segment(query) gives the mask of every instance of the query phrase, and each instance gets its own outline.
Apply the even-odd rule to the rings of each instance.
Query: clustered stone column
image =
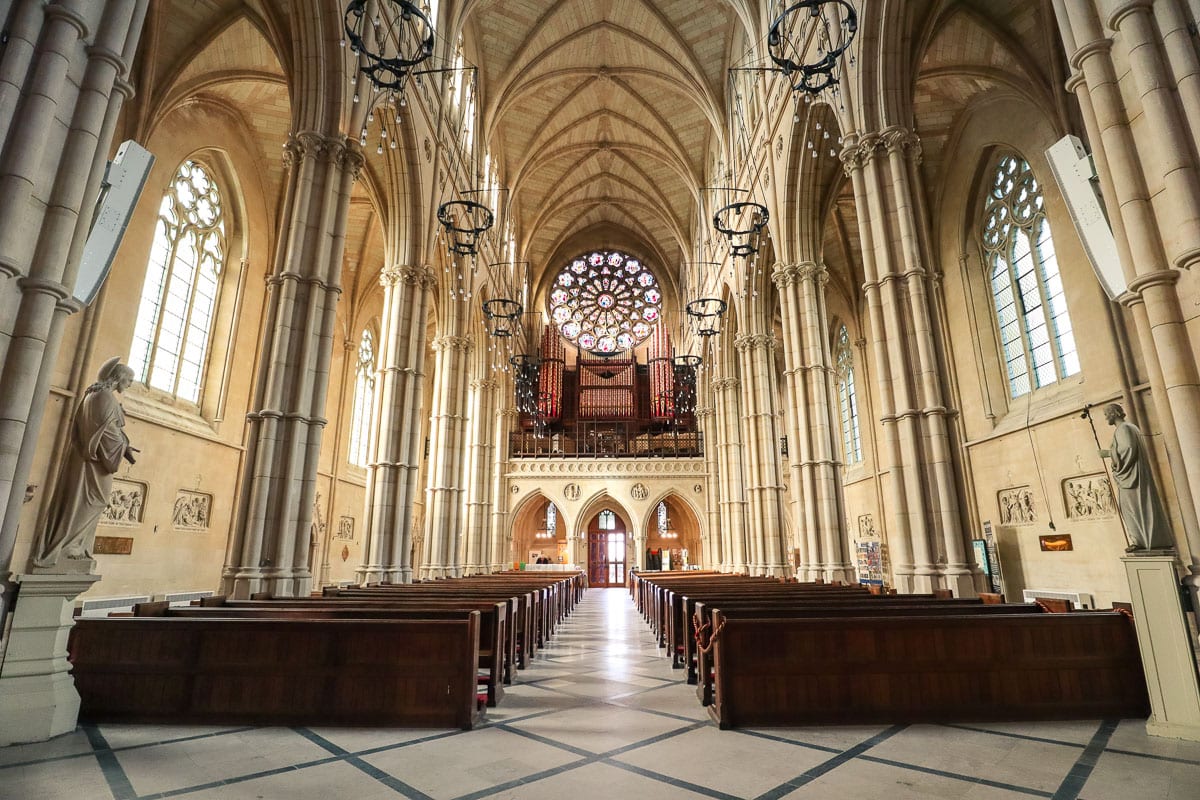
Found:
[[[697,398],[710,398],[710,404],[697,408],[695,414],[698,427],[702,437],[706,476],[704,486],[707,523],[701,536],[702,544],[702,568],[730,572],[728,538],[722,535],[721,508],[718,502],[721,496],[718,440],[716,409],[712,403],[708,383],[709,370],[702,370],[698,377]]]
[[[802,580],[853,581],[853,571],[848,561],[842,498],[841,465],[837,455],[835,402],[836,380],[827,332],[829,328],[824,290],[829,276],[823,265],[810,262],[799,264],[777,264],[772,277],[779,291],[784,335],[785,372],[784,381],[788,405],[787,419],[792,481],[798,499],[794,509],[794,524],[801,553],[799,576]]]
[[[505,381],[499,384],[495,413],[496,446],[493,451],[494,459],[492,478],[492,519],[490,545],[492,571],[497,572],[510,568],[513,556],[508,521],[508,509],[509,496],[506,490],[511,432],[518,418],[517,410],[501,402],[501,394],[507,392],[511,396],[509,384]]]
[[[263,363],[255,389],[253,411],[247,415],[246,475],[241,483],[237,520],[223,572],[223,591],[237,598],[264,590],[278,596],[304,596],[311,591],[309,510],[313,503],[325,419],[323,415],[327,395],[348,210],[352,187],[364,160],[356,145],[342,136],[306,131],[290,136],[283,153],[288,172],[276,262],[268,286]]]
[[[774,357],[774,337],[767,333],[750,333],[738,336],[735,342],[740,364],[742,403],[743,452],[748,506],[748,532],[751,571],[759,575],[784,576],[790,571],[784,560],[784,537],[782,469],[778,453],[779,439],[775,413],[776,383]]]
[[[719,483],[720,531],[722,552],[728,554],[728,570],[737,573],[748,572],[746,516],[741,445],[739,389],[740,381],[735,377],[722,376],[713,380],[711,384],[716,403],[716,441]]]
[[[925,253],[926,241],[921,232],[928,221],[920,219],[914,198],[921,147],[915,134],[899,128],[890,128],[880,133],[849,136],[842,156],[859,211],[865,281],[864,285],[879,387],[884,467],[888,475],[888,513],[893,529],[889,538],[895,577],[901,592],[924,592],[945,587],[961,595],[974,593],[972,572],[967,562],[950,435],[950,410],[946,407],[944,381],[936,350]]]
[[[148,6],[147,0],[19,0],[3,5],[7,14],[7,40],[0,59],[0,229],[0,407],[0,589],[6,588],[25,488],[32,468],[37,437],[49,396],[50,382],[66,316],[80,309],[71,297],[83,248],[92,222],[92,203],[98,194],[122,104],[134,91],[126,77],[137,47]]]
[[[427,491],[428,501],[425,522],[424,550],[420,571],[421,580],[461,576],[458,539],[463,535],[465,459],[467,439],[468,359],[474,342],[467,336],[445,335],[435,339],[433,346],[437,359],[430,437],[431,449]]]
[[[421,457],[421,406],[423,391],[427,328],[424,313],[428,292],[434,284],[432,271],[428,267],[403,265],[384,268],[380,278],[384,291],[383,321],[377,383],[372,414],[372,435],[365,496],[363,562],[355,572],[360,583],[383,581],[405,583],[412,581],[413,506]]]
[[[483,378],[471,381],[471,423],[470,493],[467,501],[465,530],[466,538],[462,562],[465,575],[482,574],[492,571],[491,563],[492,555],[491,547],[493,491],[492,471],[495,467],[495,448],[497,381],[493,378]]]
[[[1184,535],[1190,554],[1190,574],[1186,579],[1195,599],[1200,600],[1200,531],[1196,503],[1200,495],[1200,380],[1193,343],[1187,331],[1187,313],[1177,287],[1182,272],[1200,263],[1200,185],[1193,147],[1200,133],[1200,58],[1179,3],[1144,0],[1099,3],[1094,0],[1055,0],[1054,5],[1064,45],[1075,73],[1066,84],[1078,97],[1117,245],[1128,280],[1128,292],[1119,300],[1131,311],[1172,473]]]

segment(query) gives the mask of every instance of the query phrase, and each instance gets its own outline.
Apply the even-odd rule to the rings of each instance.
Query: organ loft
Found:
[[[1200,4],[1179,0],[0,0],[0,798],[299,797],[878,797],[1192,797],[1200,795],[1200,513]]]

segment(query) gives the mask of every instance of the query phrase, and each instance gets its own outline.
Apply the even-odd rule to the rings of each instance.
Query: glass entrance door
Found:
[[[611,511],[606,509],[598,514],[589,524],[588,535],[588,569],[589,585],[593,587],[621,587],[625,585],[626,575],[626,532],[620,519]]]

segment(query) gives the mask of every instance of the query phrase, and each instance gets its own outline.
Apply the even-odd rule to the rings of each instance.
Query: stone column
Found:
[[[789,571],[783,557],[784,545],[782,477],[778,446],[779,439],[775,407],[776,385],[774,355],[774,337],[768,333],[739,335],[737,343],[741,362],[745,457],[748,476],[747,495],[749,502],[749,536],[756,574],[783,576]]]
[[[795,507],[794,521],[804,560],[800,573],[803,580],[852,581],[853,574],[847,559],[842,500],[841,469],[836,440],[838,427],[833,403],[835,375],[828,339],[828,317],[823,293],[829,275],[823,266],[809,262],[797,265],[777,264],[773,278],[781,297],[786,372],[784,377],[789,399],[788,417],[791,470],[799,501]]]
[[[1181,271],[1200,261],[1200,205],[1196,199],[1196,172],[1192,154],[1200,111],[1196,74],[1177,71],[1197,61],[1191,37],[1180,32],[1179,10],[1167,9],[1168,3],[1152,4],[1172,40],[1164,45],[1176,71],[1173,77],[1164,67],[1160,50],[1164,46],[1145,2],[1120,2],[1110,18],[1111,38],[1101,23],[1101,8],[1092,0],[1055,0],[1055,10],[1064,44],[1076,73],[1066,84],[1078,97],[1117,245],[1130,284],[1121,302],[1131,310],[1174,483],[1183,530],[1178,543],[1187,545],[1189,575],[1185,578],[1195,601],[1200,602],[1200,523],[1196,502],[1200,495],[1200,376],[1187,326],[1188,314],[1178,288]],[[1126,51],[1119,70],[1112,52],[1115,46]]]
[[[718,502],[721,496],[719,477],[716,411],[712,404],[711,392],[698,390],[698,396],[708,398],[709,405],[697,409],[695,415],[702,440],[706,471],[704,482],[705,494],[704,502],[705,514],[705,525],[701,535],[702,547],[701,566],[705,569],[714,569],[724,572],[730,572],[729,555],[725,540],[721,533],[721,512]]]
[[[724,377],[711,382],[716,400],[716,426],[718,434],[718,473],[720,477],[719,503],[720,507],[720,528],[723,552],[728,553],[730,571],[743,574],[749,570],[746,537],[746,503],[744,491],[740,426],[739,390],[740,380],[732,377]]]
[[[929,581],[916,579],[913,546],[914,524],[909,506],[910,494],[908,487],[916,478],[908,476],[898,428],[896,388],[893,384],[895,376],[902,375],[905,368],[902,349],[899,345],[900,330],[889,338],[888,332],[895,317],[893,304],[887,304],[894,312],[885,315],[885,300],[880,277],[890,271],[886,249],[887,243],[874,181],[869,181],[866,168],[879,144],[878,137],[866,135],[856,141],[850,136],[841,157],[852,183],[859,220],[865,281],[863,287],[868,312],[880,399],[879,420],[884,445],[881,462],[886,473],[892,535],[890,539],[892,569],[896,587],[902,592],[927,591],[932,588]],[[929,566],[926,559],[925,568],[928,573]]]
[[[126,77],[136,50],[148,5],[147,0],[20,0],[6,5],[8,38],[0,58],[0,243],[0,387],[0,533],[0,590],[6,589],[25,489],[32,467],[65,317],[80,308],[71,298],[82,252],[92,221],[92,204],[97,196],[122,104],[134,92]]]
[[[472,398],[471,407],[471,453],[466,514],[466,544],[463,562],[465,575],[484,574],[491,571],[490,535],[492,519],[492,477],[495,466],[495,441],[497,381],[493,378],[484,378],[471,381]]]
[[[433,272],[426,267],[394,266],[385,268],[380,278],[384,291],[383,325],[376,392],[374,397],[372,435],[365,496],[363,563],[356,571],[359,582],[412,582],[413,507],[422,452],[420,415],[423,392],[427,326],[424,314],[428,290],[433,286]]]
[[[433,345],[437,358],[433,413],[431,424],[431,451],[427,490],[428,503],[425,523],[424,556],[420,571],[421,580],[461,576],[461,565],[458,560],[458,542],[463,533],[464,466],[467,428],[467,382],[469,355],[473,343],[465,336],[445,335],[435,339]]]
[[[325,419],[323,415],[327,394],[348,209],[352,186],[364,161],[356,145],[342,136],[306,131],[291,136],[283,151],[288,173],[276,260],[269,287],[262,365],[256,380],[252,413],[248,413],[246,471],[240,482],[238,514],[223,573],[222,591],[238,598],[263,590],[278,596],[306,596],[311,589],[308,509],[312,508]]]
[[[507,476],[510,448],[510,434],[518,417],[517,411],[501,399],[500,394],[506,394],[511,397],[511,386],[505,381],[498,384],[495,414],[496,445],[493,450],[494,460],[492,478],[493,482],[492,499],[492,521],[490,533],[491,572],[497,572],[512,568],[512,550],[508,516],[508,506],[510,495],[507,489]],[[573,550],[568,549],[573,561]],[[568,531],[568,542],[572,533]]]

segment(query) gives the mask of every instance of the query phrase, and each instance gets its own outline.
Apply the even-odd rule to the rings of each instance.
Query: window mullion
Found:
[[[198,232],[191,231],[196,237],[196,263],[193,267],[186,306],[187,310],[183,321],[179,351],[177,355],[173,394],[178,395],[180,380],[184,364],[184,359],[191,332],[191,322],[194,311],[196,294],[200,276],[202,256],[201,249],[202,241]],[[197,396],[195,402],[199,404],[200,381],[202,376],[197,375]]]
[[[1020,338],[1025,360],[1025,368],[1028,385],[1028,394],[1039,388],[1036,371],[1036,363],[1033,352],[1029,329],[1029,314],[1020,285],[1017,264],[1012,257],[1012,244],[1011,239],[1004,251],[1003,256],[1006,263],[1012,289],[1015,307],[1019,314],[1019,326]],[[1010,387],[1012,380],[1010,376]]]
[[[177,235],[171,239],[165,264],[163,284],[159,294],[159,303],[157,317],[154,329],[146,371],[145,380],[146,385],[150,385],[155,367],[158,359],[158,350],[163,324],[164,312],[174,274],[178,244],[182,237]]]
[[[1062,362],[1062,357],[1059,339],[1058,323],[1054,308],[1050,303],[1049,290],[1044,280],[1045,274],[1044,262],[1041,250],[1040,238],[1033,237],[1037,229],[1036,224],[1030,228],[1028,234],[1031,245],[1031,256],[1034,260],[1033,264],[1046,319],[1047,333],[1052,355],[1052,363],[1055,369],[1056,381],[1061,381],[1066,375],[1065,366]],[[1042,224],[1048,224],[1042,219]]]

